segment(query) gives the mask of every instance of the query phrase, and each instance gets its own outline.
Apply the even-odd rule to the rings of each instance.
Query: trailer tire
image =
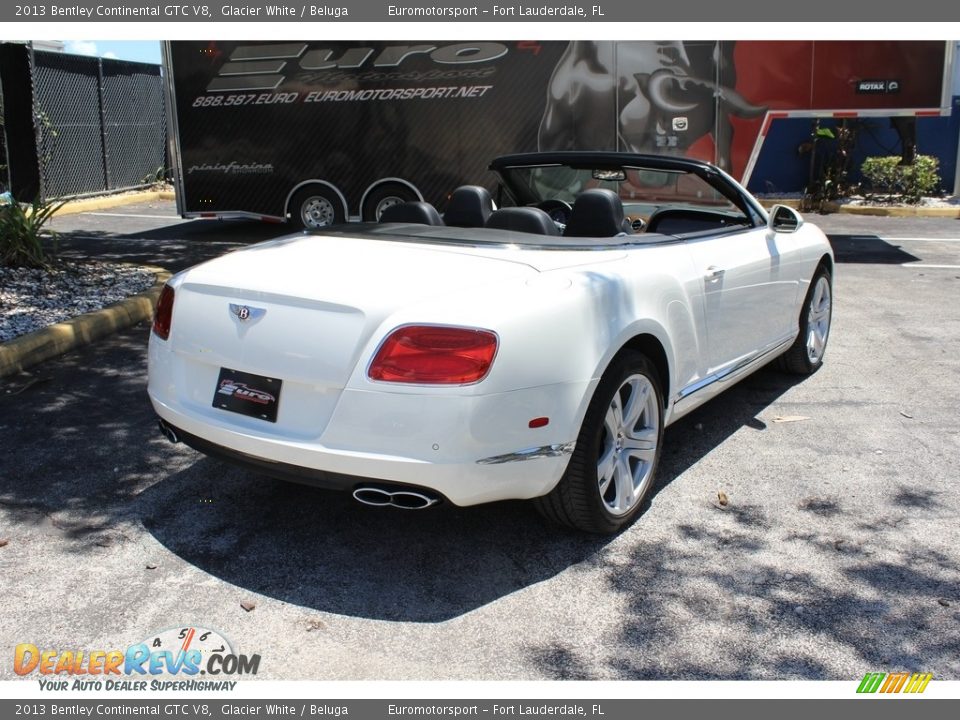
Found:
[[[421,199],[410,187],[397,183],[386,183],[369,192],[363,203],[361,210],[363,222],[375,222],[379,220],[380,215],[386,208],[396,204],[407,202],[417,201]]]
[[[331,188],[317,183],[300,189],[291,199],[288,208],[288,218],[291,225],[301,229],[318,229],[345,222],[345,217],[341,197]]]

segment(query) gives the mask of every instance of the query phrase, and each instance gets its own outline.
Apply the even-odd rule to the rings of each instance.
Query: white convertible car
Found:
[[[821,366],[830,328],[833,255],[824,234],[786,206],[767,212],[735,181],[713,165],[693,160],[614,153],[564,152],[502,156],[490,166],[501,178],[499,211],[484,188],[469,185],[453,192],[443,215],[424,202],[387,207],[378,223],[356,224],[259,243],[182,272],[169,281],[158,302],[149,349],[149,394],[167,438],[272,475],[350,492],[362,504],[418,509],[444,501],[463,506],[507,499],[532,499],[547,518],[588,532],[614,532],[636,517],[654,480],[665,427],[775,357],[786,371],[811,374]]]

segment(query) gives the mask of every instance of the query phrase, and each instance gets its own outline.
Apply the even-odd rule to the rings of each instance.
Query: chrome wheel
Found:
[[[807,355],[809,362],[814,365],[819,363],[824,353],[830,329],[831,315],[831,290],[829,278],[821,274],[817,280],[812,293],[808,310],[807,331],[805,343]]]
[[[645,354],[626,347],[615,356],[603,374],[589,404],[565,473],[550,493],[535,499],[538,510],[551,521],[586,532],[609,534],[624,528],[640,514],[643,499],[652,489],[661,448],[663,431],[663,395],[660,384],[661,373]]]
[[[377,204],[374,211],[375,217],[379,222],[380,217],[385,210],[390,207],[404,203],[406,200],[401,197],[391,195],[383,198]]]
[[[330,200],[325,197],[314,195],[305,199],[301,206],[301,220],[304,227],[314,229],[322,228],[334,224],[335,218],[335,210],[333,205]]]
[[[614,395],[606,412],[601,433],[599,458],[597,462],[597,475],[599,494],[608,512],[617,517],[629,513],[646,493],[653,476],[657,457],[657,447],[660,435],[660,419],[658,395],[649,378],[641,374],[633,374],[626,378]]]

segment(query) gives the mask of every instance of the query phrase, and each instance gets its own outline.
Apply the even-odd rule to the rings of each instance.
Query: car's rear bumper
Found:
[[[227,416],[219,422],[207,417],[199,418],[162,402],[151,393],[154,409],[163,421],[174,428],[178,437],[188,445],[206,454],[273,476],[326,488],[348,491],[371,481],[428,489],[457,505],[463,506],[508,499],[527,499],[545,494],[553,488],[566,469],[574,443],[520,443],[504,452],[503,446],[489,448],[491,452],[464,459],[437,450],[437,461],[409,456],[332,448],[319,442],[281,439],[231,425]]]
[[[372,480],[376,480],[378,484],[392,484],[380,478],[363,478],[335,473],[261,458],[211,442],[161,420],[165,428],[165,434],[173,434],[177,442],[181,442],[198,451],[213,458],[224,461],[253,472],[260,473],[281,479],[313,486],[328,490],[349,491]],[[405,482],[404,487],[418,488]]]

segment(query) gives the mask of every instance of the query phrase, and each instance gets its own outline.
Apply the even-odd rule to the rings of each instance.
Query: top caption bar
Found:
[[[827,19],[831,22],[892,22],[915,21],[943,23],[960,19],[960,3],[943,3],[938,0],[915,0],[908,4],[886,0],[876,0],[872,3],[830,0],[808,0],[804,2],[776,3],[771,0],[739,0],[734,3],[718,3],[714,0],[689,0],[683,3],[657,3],[634,0],[592,0],[588,3],[547,3],[536,0],[522,3],[464,2],[460,0],[437,4],[392,2],[385,0],[327,0],[328,4],[246,2],[201,4],[170,4],[117,0],[65,0],[61,2],[44,2],[5,4],[0,8],[0,22],[265,22],[511,22],[681,22],[695,20],[701,22],[763,21],[768,22],[806,22]]]

